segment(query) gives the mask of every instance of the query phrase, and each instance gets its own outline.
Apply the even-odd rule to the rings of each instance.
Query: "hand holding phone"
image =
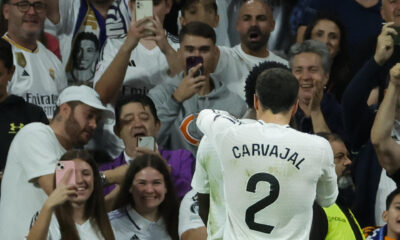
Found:
[[[136,0],[135,3],[136,13],[135,11],[136,17],[136,21],[138,21],[146,17],[153,17],[153,1],[151,0]],[[144,24],[144,26],[152,26],[153,23],[150,21],[146,21]],[[151,31],[147,30],[143,31],[148,35],[153,35],[153,33]]]
[[[188,74],[190,69],[194,68],[195,67],[199,64],[203,64],[203,58],[200,56],[191,56],[186,58],[186,74]],[[193,75],[194,78],[201,75],[204,75],[204,69],[202,65]]]
[[[68,170],[72,169],[70,170],[72,171],[68,178],[66,182],[67,185],[72,185],[76,184],[75,169],[75,162],[72,160],[69,160],[65,161],[59,161],[57,164],[55,174],[56,172],[56,186],[59,186],[62,180],[66,174]]]
[[[154,137],[150,136],[143,136],[138,138],[138,147],[141,147],[149,149],[153,151],[155,150],[155,141]]]

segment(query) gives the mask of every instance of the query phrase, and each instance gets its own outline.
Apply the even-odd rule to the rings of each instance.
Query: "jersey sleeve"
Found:
[[[199,208],[198,199],[196,191],[192,190],[186,194],[181,203],[179,211],[179,222],[178,229],[179,237],[181,237],[183,233],[191,229],[197,229],[195,228],[205,227],[204,223],[202,221],[199,215]]]
[[[197,153],[195,171],[192,179],[192,183],[191,184],[193,189],[195,189],[197,193],[198,192],[204,194],[208,194],[210,193],[208,172],[206,168],[206,163],[205,163],[207,156],[207,141],[208,141],[206,136],[204,136],[200,142]]]
[[[322,174],[318,181],[317,186],[316,200],[321,207],[328,207],[333,204],[336,200],[338,194],[337,177],[335,170],[334,160],[333,157],[333,153],[329,142],[322,138],[322,147],[321,162]]]

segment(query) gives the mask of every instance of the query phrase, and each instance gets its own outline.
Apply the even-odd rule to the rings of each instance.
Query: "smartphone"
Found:
[[[186,74],[188,74],[190,69],[196,66],[201,63],[203,63],[203,58],[200,56],[191,56],[186,58]],[[193,75],[193,77],[197,77],[198,76],[203,75],[204,71],[203,66],[201,66]]]
[[[61,161],[57,162],[56,171],[56,186],[58,186],[65,175],[69,169],[72,169],[72,173],[71,173],[69,178],[67,179],[67,183],[68,185],[72,184],[76,184],[75,171],[75,162],[72,160],[69,160],[65,161]]]
[[[153,1],[151,0],[136,0],[135,4],[136,10],[136,21],[146,17],[153,17]]]
[[[394,41],[394,45],[400,45],[400,27],[396,26],[394,26],[392,27],[396,30],[397,34],[398,35],[392,35],[393,41]]]
[[[153,151],[155,150],[155,141],[154,137],[150,136],[141,136],[143,137],[139,137],[138,142],[138,147],[143,147],[149,149]]]

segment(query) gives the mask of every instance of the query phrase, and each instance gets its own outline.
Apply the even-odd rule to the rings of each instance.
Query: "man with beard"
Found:
[[[324,208],[315,203],[313,207],[313,221],[310,235],[310,239],[355,239],[359,240],[363,239],[362,231],[356,219],[350,210],[352,198],[354,193],[354,185],[352,181],[350,169],[351,161],[348,156],[349,154],[343,140],[336,134],[322,132],[316,134],[328,140],[332,148],[334,156],[335,169],[338,179],[339,194],[335,204],[331,205],[330,207]]]
[[[274,61],[287,65],[287,61],[276,55],[267,49],[267,45],[270,33],[274,30],[275,24],[272,13],[271,7],[265,2],[261,0],[250,0],[243,3],[240,9],[237,21],[236,28],[240,35],[241,43],[232,48],[224,47],[219,47],[219,57],[215,72],[211,76],[217,79],[223,79],[230,90],[238,94],[245,100],[245,95],[243,90],[245,85],[245,79],[252,67],[263,61]]]
[[[27,125],[17,133],[11,144],[4,173],[2,184],[2,197],[0,203],[0,236],[4,239],[23,239],[29,228],[31,218],[36,211],[41,208],[47,197],[54,189],[54,173],[57,162],[63,153],[74,148],[80,148],[89,141],[96,127],[98,122],[101,118],[105,119],[112,118],[113,114],[103,106],[97,93],[92,89],[86,86],[74,86],[65,89],[60,95],[57,101],[57,108],[55,112],[55,117],[49,125],[41,123],[32,123]]]

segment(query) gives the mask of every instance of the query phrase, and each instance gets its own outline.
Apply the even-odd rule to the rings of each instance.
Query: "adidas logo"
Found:
[[[136,67],[136,65],[133,59],[129,62],[128,66],[132,67]]]
[[[22,74],[22,76],[30,76],[26,70],[24,70]]]
[[[138,240],[139,238],[136,234],[129,239],[131,240]]]

